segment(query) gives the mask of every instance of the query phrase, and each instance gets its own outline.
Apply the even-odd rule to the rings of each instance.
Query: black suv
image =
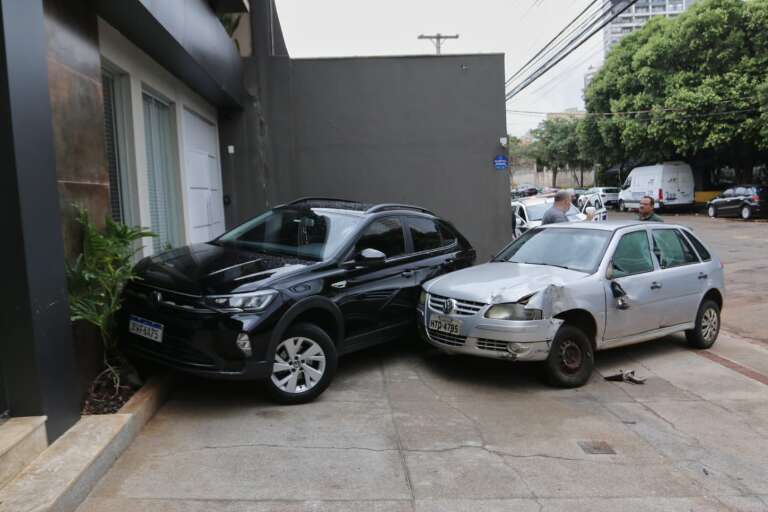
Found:
[[[450,224],[422,208],[395,204],[370,205],[327,198],[305,198],[271,209],[210,242],[183,247],[143,259],[135,268],[140,278],[127,286],[119,321],[122,349],[130,356],[199,375],[242,380],[265,379],[271,396],[280,403],[302,403],[312,400],[325,390],[334,376],[338,356],[390,340],[415,331],[416,309],[422,284],[435,276],[472,265],[477,255],[466,239]]]
[[[768,215],[768,187],[749,185],[741,185],[727,189],[711,200],[708,204],[708,214],[710,217],[733,216],[748,220],[754,217],[764,217]]]

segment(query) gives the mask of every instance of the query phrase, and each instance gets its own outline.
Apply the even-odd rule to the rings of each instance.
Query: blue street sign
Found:
[[[508,167],[508,159],[506,155],[497,155],[494,159],[494,166],[496,170],[506,170]]]

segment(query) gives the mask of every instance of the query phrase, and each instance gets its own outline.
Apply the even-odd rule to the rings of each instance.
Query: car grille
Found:
[[[445,333],[440,332],[429,328],[429,335],[432,340],[445,345],[454,346],[464,346],[467,338],[464,336],[453,335]]]
[[[126,296],[150,307],[157,307],[165,309],[171,309],[189,312],[209,314],[216,312],[205,307],[201,303],[201,298],[173,291],[155,289],[146,285],[136,283],[132,283],[124,289]],[[153,303],[152,296],[153,292],[159,292],[162,298],[157,304]]]
[[[485,305],[484,303],[455,299],[456,308],[452,312],[452,314],[462,316],[472,316],[478,313]],[[431,309],[439,312],[443,312],[445,303],[450,298],[442,296],[429,294],[429,304]]]
[[[508,342],[486,339],[481,338],[477,340],[476,347],[481,350],[495,351],[500,352],[507,352]]]
[[[164,333],[163,339],[160,343],[140,337],[135,335],[131,336],[130,348],[135,349],[142,352],[149,353],[174,362],[195,366],[212,367],[216,366],[215,361],[209,356],[193,347],[183,340]]]

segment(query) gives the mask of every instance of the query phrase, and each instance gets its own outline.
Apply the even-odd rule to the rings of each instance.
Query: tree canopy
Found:
[[[673,159],[707,158],[718,164],[735,167],[739,179],[749,181],[753,166],[768,161],[768,4],[768,0],[701,0],[675,19],[653,18],[640,30],[626,36],[611,50],[604,64],[584,93],[588,115],[579,130],[593,159],[605,165],[623,164],[628,161],[651,162]]]

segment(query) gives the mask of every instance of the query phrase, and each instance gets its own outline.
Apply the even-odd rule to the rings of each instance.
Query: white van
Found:
[[[653,197],[658,207],[694,205],[694,181],[692,169],[689,165],[683,162],[665,162],[660,164],[633,168],[621,188],[619,195],[619,209],[625,211],[638,208],[640,200],[643,196]]]

